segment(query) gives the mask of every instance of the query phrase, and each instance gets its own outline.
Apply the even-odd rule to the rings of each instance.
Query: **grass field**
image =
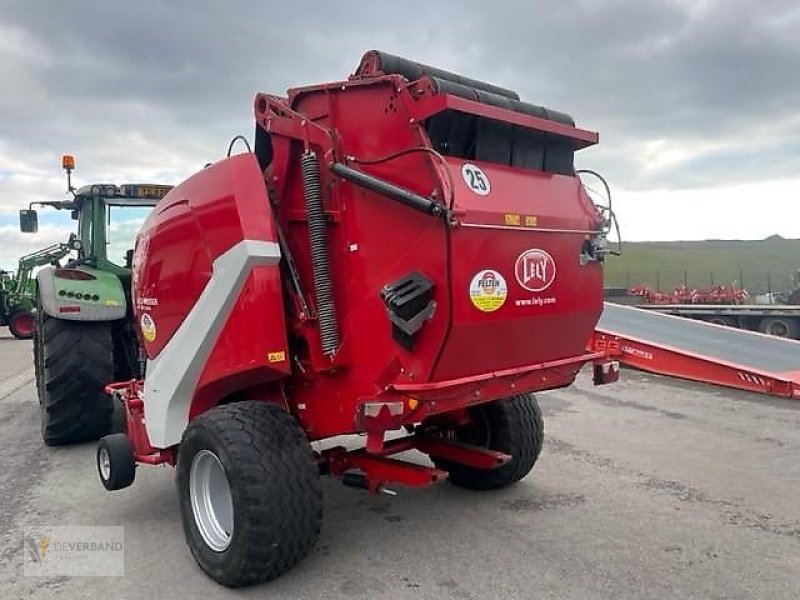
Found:
[[[630,286],[642,284],[665,291],[670,291],[685,280],[690,287],[706,287],[712,284],[731,285],[735,282],[754,294],[769,291],[788,291],[794,288],[793,275],[800,267],[800,240],[774,236],[763,240],[750,241],[734,240],[680,241],[670,242],[636,242],[624,243],[622,257],[608,257],[606,264],[606,286]]]

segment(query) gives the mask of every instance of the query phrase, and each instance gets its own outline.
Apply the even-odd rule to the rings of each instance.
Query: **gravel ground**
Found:
[[[29,343],[0,336],[0,448],[6,460],[0,475],[0,596],[4,598],[267,598],[615,598],[728,598],[799,599],[800,590],[800,402],[775,399],[627,371],[618,385],[594,388],[585,373],[572,388],[540,395],[546,423],[546,446],[534,471],[519,484],[501,492],[471,493],[443,484],[424,490],[399,489],[399,496],[374,498],[330,480],[324,481],[325,517],[322,535],[313,553],[295,569],[275,582],[242,590],[228,590],[215,584],[197,568],[183,540],[172,468],[140,468],[133,488],[106,494],[95,473],[93,444],[51,449],[41,443]],[[22,527],[56,524],[125,526],[125,577],[23,577]]]

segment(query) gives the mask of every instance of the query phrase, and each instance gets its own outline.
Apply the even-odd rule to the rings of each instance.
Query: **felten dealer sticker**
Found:
[[[479,310],[485,312],[493,312],[501,308],[505,302],[508,294],[508,290],[506,282],[504,278],[499,272],[489,269],[478,271],[472,279],[470,285],[470,297],[473,305]]]
[[[142,334],[146,341],[153,342],[156,338],[156,327],[155,322],[152,318],[148,313],[143,313],[140,320],[140,323]]]

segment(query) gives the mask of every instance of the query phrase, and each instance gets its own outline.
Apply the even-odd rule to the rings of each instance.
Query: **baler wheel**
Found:
[[[133,449],[130,440],[125,433],[115,433],[101,438],[96,453],[96,459],[99,476],[105,488],[110,491],[122,489],[131,485],[135,479],[136,465]]]
[[[313,547],[319,535],[322,516],[322,496],[319,470],[310,445],[301,427],[291,415],[276,405],[255,401],[243,401],[219,406],[196,418],[185,431],[178,453],[177,477],[183,526],[187,543],[197,563],[215,581],[229,587],[247,586],[274,579],[298,563]]]
[[[114,380],[113,346],[110,323],[67,321],[48,317],[40,309],[37,313],[37,326],[34,363],[42,415],[41,428],[45,444],[51,446],[69,444],[98,439],[111,431],[113,399],[104,393],[104,386]]]
[[[520,394],[470,408],[470,423],[451,429],[449,437],[455,441],[476,445],[512,455],[511,461],[501,467],[491,470],[479,469],[431,457],[436,467],[448,471],[450,483],[459,487],[474,490],[489,490],[502,488],[517,482],[527,475],[533,467],[540,453],[544,437],[543,418],[537,401],[533,395]]]

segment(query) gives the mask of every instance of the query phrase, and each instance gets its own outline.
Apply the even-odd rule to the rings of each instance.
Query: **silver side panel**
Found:
[[[144,399],[145,420],[151,445],[156,448],[166,448],[179,443],[188,423],[189,408],[198,380],[219,335],[232,310],[253,267],[261,265],[276,265],[280,259],[279,244],[272,242],[243,240],[215,260],[211,278],[194,306],[170,340],[156,357],[147,363]]]

